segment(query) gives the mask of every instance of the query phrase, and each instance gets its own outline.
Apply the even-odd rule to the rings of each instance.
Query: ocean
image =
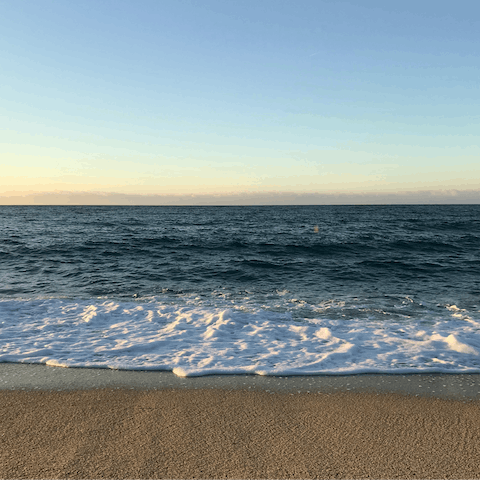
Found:
[[[173,371],[178,376],[244,373],[268,375],[440,372],[480,372],[480,205],[392,205],[380,206],[139,207],[53,206],[0,206],[0,362],[40,363],[54,366]]]

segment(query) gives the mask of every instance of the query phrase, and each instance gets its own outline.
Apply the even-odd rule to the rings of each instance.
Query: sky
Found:
[[[480,1],[403,1],[247,0],[231,1],[137,0],[21,0],[0,2],[0,204],[160,204],[480,203]]]

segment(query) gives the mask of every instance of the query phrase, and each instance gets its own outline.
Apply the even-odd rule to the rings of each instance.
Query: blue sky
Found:
[[[294,194],[403,195],[423,191],[437,194],[480,190],[480,63],[479,59],[480,3],[475,1],[444,2],[440,1],[237,1],[21,1],[0,1],[0,193],[3,197],[54,192],[217,196],[219,204],[233,194],[239,203],[250,195],[270,195]]]

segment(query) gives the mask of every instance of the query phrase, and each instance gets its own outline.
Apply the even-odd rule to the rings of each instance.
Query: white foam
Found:
[[[480,372],[480,313],[450,305],[425,308],[425,302],[417,302],[418,312],[409,297],[389,306],[330,300],[313,304],[288,297],[287,292],[283,291],[267,302],[253,303],[248,296],[242,301],[216,296],[214,300],[187,296],[173,299],[151,298],[127,302],[110,299],[71,300],[57,299],[0,300],[0,362],[41,363],[56,366],[170,370],[179,376],[231,373],[255,373],[261,375],[344,374],[371,372],[396,373],[419,372]],[[405,314],[407,308],[414,309]]]

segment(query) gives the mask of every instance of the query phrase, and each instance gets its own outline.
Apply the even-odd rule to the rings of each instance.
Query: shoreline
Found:
[[[118,370],[98,368],[58,367],[38,364],[0,363],[0,390],[47,390],[58,391],[112,388],[116,389],[159,390],[168,388],[183,389],[220,389],[231,390],[246,389],[277,392],[320,393],[356,392],[361,393],[391,393],[467,401],[480,400],[480,374],[468,373],[423,373],[389,374],[375,373],[340,375],[267,376],[239,374],[179,377],[169,371]]]

